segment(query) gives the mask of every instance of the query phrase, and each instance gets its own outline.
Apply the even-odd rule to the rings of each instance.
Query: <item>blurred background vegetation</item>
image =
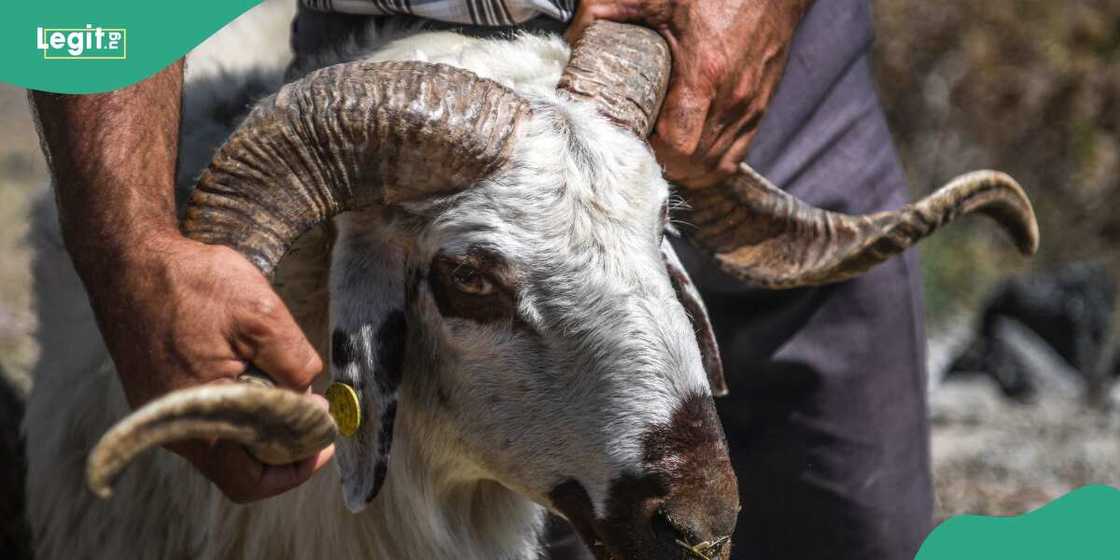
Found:
[[[922,2],[917,0],[875,0],[876,37],[875,60],[880,89],[896,141],[916,195],[929,191],[962,170],[985,167],[1007,171],[1021,182],[1031,196],[1039,219],[1042,243],[1039,255],[1028,263],[992,237],[996,234],[985,224],[969,223],[954,227],[923,245],[927,305],[933,329],[975,305],[997,279],[1028,266],[1041,271],[1069,261],[1102,260],[1115,269],[1112,249],[1120,239],[1120,215],[1111,204],[1120,189],[1120,0],[1019,0]]]
[[[959,172],[977,168],[1000,168],[1017,178],[1031,196],[1038,216],[1042,243],[1039,254],[1029,261],[1019,256],[989,225],[973,219],[953,226],[921,245],[932,372],[948,361],[946,340],[970,330],[980,305],[999,280],[1021,273],[1044,273],[1071,262],[1096,261],[1117,272],[1115,249],[1120,241],[1120,215],[1112,204],[1120,189],[1120,0],[1017,0],[967,1],[874,0],[876,32],[875,65],[881,97],[915,196],[928,193]],[[938,385],[931,393],[932,442],[938,518],[957,513],[1016,514],[1039,506],[1083,484],[1120,482],[1119,418],[1114,401],[1112,410],[1089,410],[1077,393],[1062,395],[1051,386],[1033,404],[1011,403],[1000,397],[989,380]],[[1043,352],[1032,352],[1026,360],[1049,376],[1070,379],[1067,364]]]
[[[1095,260],[1117,270],[1112,248],[1120,241],[1120,216],[1110,202],[1120,189],[1120,0],[942,0],[872,0],[878,36],[874,54],[881,95],[915,195],[928,193],[956,174],[974,168],[998,168],[1014,175],[1031,195],[1039,216],[1043,243],[1039,257],[1026,261],[988,224],[966,219],[922,245],[930,340],[972,321],[979,303],[1000,279],[1026,271],[1044,271],[1070,261]],[[1087,413],[1074,401],[1031,408],[1003,403],[988,386],[937,390],[934,396],[955,406],[947,421],[934,401],[934,457],[940,516],[959,512],[1016,513],[1041,504],[1083,483],[1112,481],[1120,472],[1120,416]],[[0,84],[0,364],[24,391],[29,386],[28,371],[35,358],[29,249],[24,245],[30,199],[46,191],[47,175],[22,89]]]
[[[31,293],[30,252],[24,241],[27,230],[30,204],[33,195],[46,189],[47,171],[29,113],[24,90],[0,83],[0,371],[7,371],[21,390],[26,391],[30,384],[26,375],[34,360],[36,351],[32,335],[35,324],[31,311]]]

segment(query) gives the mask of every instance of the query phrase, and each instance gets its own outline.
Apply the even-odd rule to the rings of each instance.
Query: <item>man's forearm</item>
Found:
[[[98,324],[129,403],[136,407],[176,389],[237,378],[250,360],[285,387],[305,391],[322,367],[319,357],[265,277],[250,262],[230,248],[196,243],[178,234],[174,204],[174,185],[182,87],[182,62],[178,62],[158,74],[129,88],[102,95],[74,96],[31,93],[42,143],[52,171],[65,243],[87,290]],[[330,447],[295,465],[263,466],[236,444],[190,441],[171,446],[234,500],[248,501],[278,494],[302,483],[330,460]]]
[[[64,240],[80,272],[95,263],[113,260],[135,247],[137,241],[177,233],[174,203],[174,181],[178,142],[183,66],[180,60],[150,78],[126,88],[109,93],[89,95],[63,95],[31,91],[30,101],[36,114],[43,149],[52,172]]]

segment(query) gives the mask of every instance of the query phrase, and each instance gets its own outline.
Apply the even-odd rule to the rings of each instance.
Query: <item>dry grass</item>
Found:
[[[1026,405],[1010,403],[997,394],[994,387],[984,382],[947,384],[934,398],[933,455],[935,459],[938,518],[961,513],[979,513],[991,515],[1019,514],[1036,508],[1086,483],[1120,483],[1120,441],[1115,437],[1120,425],[1120,412],[1085,408],[1080,399],[1051,396],[1037,403]]]
[[[1111,256],[1120,238],[1120,218],[1110,209],[1120,187],[1120,0],[1001,0],[997,2],[897,0],[875,0],[876,69],[891,127],[916,192],[927,192],[946,178],[969,168],[993,167],[1012,173],[1030,193],[1039,217],[1042,242],[1040,254],[1028,264],[1014,256],[989,227],[957,226],[955,233],[932,239],[921,251],[932,265],[926,269],[926,284],[936,318],[953,316],[955,302],[975,302],[995,277],[1029,266],[1042,270],[1071,260],[1104,259],[1120,273],[1120,262]]]

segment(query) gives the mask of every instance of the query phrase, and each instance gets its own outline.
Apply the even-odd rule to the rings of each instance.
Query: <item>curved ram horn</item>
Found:
[[[87,483],[94,493],[103,498],[111,495],[111,485],[124,467],[145,449],[170,443],[192,439],[220,439],[242,444],[257,458],[272,464],[285,464],[307,457],[330,444],[337,434],[337,428],[327,410],[308,403],[307,398],[293,391],[263,387],[248,383],[227,383],[190,388],[173,392],[142,407],[117,424],[104,435],[90,454],[87,464]]]
[[[686,193],[691,209],[686,217],[697,229],[690,237],[692,242],[712,256],[723,270],[741,280],[763,287],[779,289],[836,282],[858,275],[889,258],[900,253],[962,214],[981,213],[993,218],[1010,234],[1023,255],[1032,255],[1039,244],[1038,228],[1031,204],[1021,187],[1008,175],[993,171],[979,171],[960,176],[926,198],[897,210],[860,216],[848,215],[817,209],[780,190],[747,166],[742,164],[740,173],[721,186]]]
[[[670,73],[670,56],[668,45],[656,32],[640,26],[599,20],[589,26],[573,47],[570,60],[561,77],[558,88],[574,98],[594,102],[601,113],[616,123],[632,131],[640,138],[646,138],[654,126],[667,86]]]
[[[183,227],[185,234],[202,242],[232,246],[268,274],[301,233],[341,212],[374,204],[393,204],[457,191],[488,176],[505,163],[520,121],[529,113],[529,104],[507,88],[469,72],[445,65],[413,62],[378,63],[358,62],[327,67],[287,86],[255,108],[217,153],[191,198]]]
[[[182,231],[194,240],[233,247],[268,275],[301,234],[338,213],[375,204],[389,205],[453,193],[480,181],[505,165],[520,123],[530,113],[529,103],[501,85],[451,66],[411,62],[380,63],[358,62],[327,67],[288,85],[256,107],[216,154],[189,202]],[[87,482],[96,493],[107,497],[113,477],[143,449],[185,439],[218,438],[244,443],[259,460],[284,463],[307,457],[332,442],[337,429],[329,414],[305,397],[286,390],[240,383],[204,386],[171,393],[139,409],[107,433],[87,461]]]
[[[721,185],[701,190],[684,189],[682,193],[692,209],[688,218],[698,228],[689,236],[694,244],[714,258],[723,270],[740,279],[762,287],[786,288],[840,281],[859,274],[901,252],[961,214],[977,212],[991,216],[1012,235],[1023,254],[1034,254],[1038,244],[1038,229],[1031,204],[1020,186],[1009,175],[985,170],[961,176],[931,196],[899,210],[862,216],[850,216],[817,209],[783,192],[743,163],[738,172]],[[645,138],[654,125],[668,79],[670,65],[668,45],[653,31],[639,26],[598,21],[591,25],[578,41],[558,87],[575,98],[593,100],[603,114]]]

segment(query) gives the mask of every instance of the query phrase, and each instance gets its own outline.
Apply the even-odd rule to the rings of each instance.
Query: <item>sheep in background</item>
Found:
[[[1084,385],[1087,402],[1102,406],[1113,381],[1114,353],[1109,350],[1116,296],[1115,280],[1103,263],[1081,262],[1063,266],[1049,272],[1009,278],[997,285],[984,303],[975,337],[950,366],[949,376],[959,376],[966,372],[982,372],[993,377],[1005,395],[1016,400],[1029,401],[1037,397],[1039,380],[1009,343],[999,327],[1001,321],[1016,321],[1035,333],[1080,375],[1076,385]]]

